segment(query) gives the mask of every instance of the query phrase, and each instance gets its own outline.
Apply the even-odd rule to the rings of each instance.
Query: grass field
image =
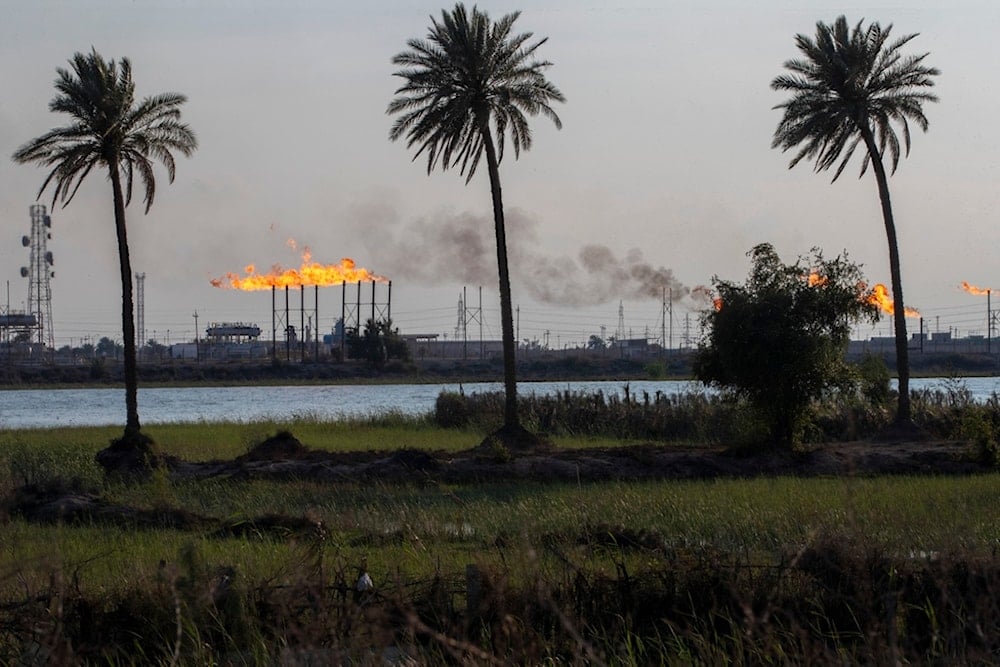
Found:
[[[385,646],[406,646],[425,660],[645,664],[660,655],[665,663],[707,660],[743,653],[743,661],[880,661],[894,651],[911,659],[983,657],[1000,646],[1000,613],[992,616],[1000,574],[1000,479],[997,475],[822,479],[774,478],[688,482],[407,484],[401,485],[248,480],[176,481],[161,473],[142,483],[105,482],[92,458],[119,429],[84,428],[0,432],[0,489],[8,498],[0,511],[0,663],[27,652],[92,660],[170,662],[176,654],[182,664],[259,662],[304,649],[336,650],[374,659]],[[427,420],[390,417],[346,423],[177,424],[149,429],[165,452],[191,460],[231,459],[276,430],[288,429],[310,447],[337,450],[413,448],[457,451],[475,445],[485,435],[473,429],[440,429]],[[94,519],[82,524],[31,523],[10,507],[9,497],[25,485],[55,484],[94,492],[105,503],[151,510],[180,510],[201,520],[183,528],[131,528]],[[362,569],[376,582],[371,599],[351,593]],[[560,447],[629,443],[561,436]],[[365,618],[369,631],[359,634],[344,627]],[[852,619],[838,616],[847,603],[857,610]],[[977,582],[981,594],[968,597],[969,581]],[[930,623],[939,639],[928,641],[924,626]],[[95,634],[108,636],[96,646],[84,641]],[[886,594],[899,605],[887,611]]]

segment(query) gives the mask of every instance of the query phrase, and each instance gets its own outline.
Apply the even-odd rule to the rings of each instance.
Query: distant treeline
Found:
[[[285,381],[319,382],[396,380],[401,381],[501,381],[502,364],[499,358],[460,360],[389,361],[381,370],[361,361],[288,362],[283,360],[231,361],[227,362],[182,360],[139,364],[139,379],[146,383],[239,383]],[[542,380],[607,380],[692,378],[691,353],[672,352],[660,359],[608,357],[559,353],[536,355],[518,361],[518,378],[525,381]],[[110,359],[95,359],[91,363],[71,365],[44,363],[0,363],[0,386],[63,384],[120,384],[123,380],[121,363]],[[916,353],[911,356],[911,369],[915,374],[924,376],[993,375],[1000,370],[997,355],[949,353]],[[890,371],[894,371],[894,358],[890,355],[884,359]]]
[[[139,365],[139,380],[144,383],[242,383],[286,381],[316,382],[361,381],[501,381],[503,364],[498,358],[482,360],[439,360],[419,362],[390,361],[379,370],[362,361],[334,362],[241,361],[196,363],[190,360]],[[687,358],[665,363],[616,358],[604,359],[585,357],[560,356],[549,358],[535,358],[519,363],[519,380],[621,380],[667,377],[684,377],[691,372]],[[89,364],[68,365],[44,363],[0,365],[0,386],[68,384],[117,385],[124,381],[121,363],[102,358]]]

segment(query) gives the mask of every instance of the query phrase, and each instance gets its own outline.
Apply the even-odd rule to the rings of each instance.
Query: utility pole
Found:
[[[619,351],[620,356],[624,356],[624,340],[625,334],[623,301],[620,300],[618,312],[618,325],[616,331],[616,341]]]
[[[666,337],[666,328],[665,324],[666,320],[666,312],[667,304],[665,294],[666,290],[663,287],[661,297],[661,301],[662,305],[661,310],[661,356],[665,357],[666,355],[667,344]]]
[[[669,310],[669,348],[672,349],[673,333],[673,310],[672,287],[669,291],[669,298],[668,302]]]
[[[198,319],[199,315],[196,309],[193,314],[195,325],[195,332],[196,354],[196,362],[200,361],[200,343],[199,336]]]

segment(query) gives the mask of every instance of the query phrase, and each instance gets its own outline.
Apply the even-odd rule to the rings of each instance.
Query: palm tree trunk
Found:
[[[480,130],[485,146],[491,189],[495,228],[499,277],[505,396],[504,426],[509,430],[520,426],[517,407],[516,367],[516,347],[514,337],[513,312],[505,234],[504,214],[497,156],[487,121],[480,121]]]
[[[877,183],[889,249],[891,287],[894,307],[894,322],[898,383],[898,403],[896,424],[912,423],[909,389],[909,377],[908,342],[898,246],[889,192],[886,172],[873,133],[866,123],[862,128],[862,132],[872,164]]]
[[[124,437],[125,442],[134,441],[140,434],[137,400],[137,367],[132,276],[127,238],[125,208],[117,160],[108,160],[109,170],[112,183],[114,200],[114,212],[118,246],[122,287],[122,317],[124,368],[124,376],[126,395],[126,423]]]

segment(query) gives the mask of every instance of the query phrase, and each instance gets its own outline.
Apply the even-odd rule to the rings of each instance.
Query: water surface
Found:
[[[394,411],[414,415],[430,412],[439,393],[443,390],[473,392],[502,391],[502,383],[443,383],[439,384],[398,384],[140,388],[138,393],[140,416],[144,424],[177,422],[286,420],[298,417],[313,417],[323,420],[372,415]],[[0,390],[0,428],[114,425],[125,422],[124,389],[119,388]],[[706,391],[699,382],[671,380],[667,381],[519,382],[519,393],[545,395],[567,390],[578,392],[602,391],[606,395],[622,395],[626,386],[633,395],[662,393],[669,394]],[[912,389],[928,388],[944,390],[962,387],[968,389],[974,400],[981,401],[1000,391],[1000,377],[962,379],[924,378],[911,380]]]

